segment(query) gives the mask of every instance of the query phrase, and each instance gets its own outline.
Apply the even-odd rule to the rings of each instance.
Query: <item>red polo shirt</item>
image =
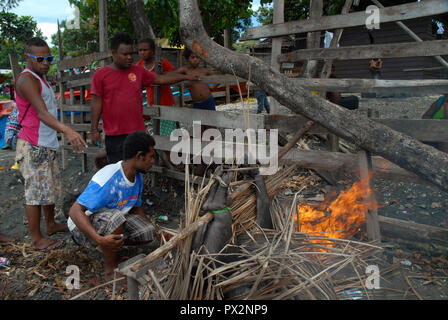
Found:
[[[129,69],[123,70],[117,70],[107,66],[101,68],[94,73],[91,85],[91,93],[102,98],[102,112],[103,128],[107,136],[127,134],[137,131],[145,131],[143,119],[143,109],[142,88],[151,85],[155,79],[155,75],[143,68],[132,65]]]

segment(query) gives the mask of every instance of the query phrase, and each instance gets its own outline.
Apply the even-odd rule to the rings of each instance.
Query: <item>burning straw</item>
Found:
[[[296,196],[289,210],[285,210],[279,203],[275,196],[281,190],[282,182],[287,181],[294,173],[294,167],[289,167],[266,179],[268,194],[273,197],[271,212],[275,230],[260,229],[256,224],[256,201],[253,188],[247,189],[236,198],[232,206],[233,226],[233,241],[217,254],[198,254],[191,251],[191,236],[181,243],[171,257],[165,256],[159,266],[150,271],[150,278],[143,292],[142,299],[171,299],[192,300],[203,299],[207,300],[220,299],[337,299],[340,291],[348,288],[364,290],[366,298],[370,297],[364,285],[365,279],[361,276],[375,254],[381,247],[371,244],[345,239],[329,238],[322,235],[313,235],[297,231],[294,227],[294,218],[297,206]],[[195,221],[198,217],[200,209],[213,182],[212,178],[206,185],[203,180],[196,191],[187,179],[186,186],[186,217],[181,223],[182,229]],[[337,278],[343,271],[347,275],[344,282]],[[188,180],[188,166],[186,174]]]

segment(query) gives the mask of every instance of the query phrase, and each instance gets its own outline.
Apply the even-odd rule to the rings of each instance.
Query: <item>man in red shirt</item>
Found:
[[[117,33],[111,40],[111,47],[113,59],[113,63],[103,67],[96,71],[92,79],[91,89],[92,99],[92,140],[93,144],[101,143],[101,138],[98,129],[98,123],[101,116],[103,123],[103,129],[106,135],[105,140],[107,159],[110,164],[122,160],[122,146],[127,135],[135,131],[145,131],[145,126],[143,120],[143,109],[142,88],[155,84],[164,85],[186,80],[198,80],[199,77],[176,74],[157,75],[145,69],[132,64],[134,51],[132,38],[127,33]]]

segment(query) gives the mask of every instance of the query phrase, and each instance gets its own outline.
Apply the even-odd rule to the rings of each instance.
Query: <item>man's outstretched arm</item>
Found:
[[[178,82],[187,80],[194,81],[200,80],[200,78],[196,76],[192,75],[188,75],[179,73],[173,72],[161,75],[156,75],[153,84],[164,85],[177,83]]]

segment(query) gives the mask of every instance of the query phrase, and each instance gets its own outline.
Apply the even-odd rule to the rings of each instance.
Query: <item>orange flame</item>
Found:
[[[330,199],[331,195],[326,197],[324,201],[317,209],[307,205],[298,205],[298,213],[295,219],[297,230],[301,232],[317,234],[331,238],[346,238],[357,232],[365,221],[365,213],[377,207],[377,203],[371,198],[372,191],[369,185],[369,177],[361,181],[354,183],[350,189],[341,192],[339,196],[330,203]]]

